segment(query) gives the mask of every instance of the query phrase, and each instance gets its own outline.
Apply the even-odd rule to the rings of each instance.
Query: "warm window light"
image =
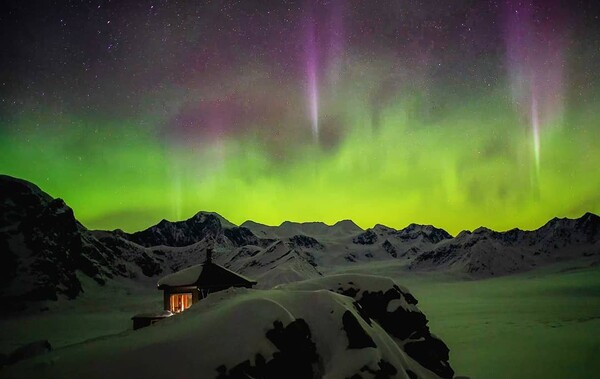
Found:
[[[190,307],[192,303],[192,294],[188,293],[182,294],[174,294],[170,296],[170,310],[174,313],[178,313],[182,312]]]

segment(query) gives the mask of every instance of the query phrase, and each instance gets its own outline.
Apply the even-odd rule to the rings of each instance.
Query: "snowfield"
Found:
[[[600,344],[600,266],[584,262],[577,264],[562,264],[522,274],[484,280],[464,280],[453,275],[436,273],[416,274],[407,272],[386,262],[343,267],[335,272],[367,273],[394,277],[396,282],[405,284],[419,301],[418,306],[428,318],[431,331],[443,340],[450,349],[450,362],[457,375],[473,378],[543,378],[552,379],[575,378],[593,378],[600,370],[600,362],[597,358]],[[98,341],[106,341],[105,353],[111,353],[110,344],[131,339],[145,339],[146,330],[169,330],[178,326],[164,328],[158,323],[152,327],[132,332],[130,317],[137,312],[162,310],[162,297],[153,282],[135,284],[125,281],[101,287],[89,280],[83,284],[86,292],[77,300],[48,302],[49,310],[17,319],[5,318],[0,321],[0,351],[6,353],[25,343],[48,338],[55,350],[53,354],[6,369],[0,369],[0,377],[43,377],[42,372],[59,375],[64,368],[57,367],[52,370],[34,367],[39,363],[63,360],[64,355],[83,354]],[[202,318],[200,308],[213,306],[197,304],[189,310],[196,315],[183,317]],[[235,338],[228,346],[231,351],[239,349]],[[310,283],[290,284],[289,291],[295,286],[312,287]],[[397,301],[393,300],[388,303],[387,311],[392,311]],[[222,337],[209,345],[221,345],[226,338]],[[249,298],[254,291],[246,291]]]
[[[406,285],[419,300],[419,308],[428,316],[430,328],[450,347],[450,362],[458,375],[474,378],[498,379],[513,378],[536,378],[553,379],[576,378],[586,379],[596,377],[600,371],[600,361],[597,356],[600,351],[600,265],[593,259],[564,262],[520,274],[482,280],[472,280],[444,272],[420,273],[409,273],[390,263],[373,263],[342,268],[333,272],[366,273],[389,276]]]
[[[116,377],[239,378],[246,377],[289,378],[360,378],[453,378],[453,372],[448,363],[448,350],[442,342],[430,334],[425,317],[417,308],[415,299],[406,289],[395,284],[391,279],[360,275],[338,275],[269,290],[232,289],[214,294],[195,304],[185,312],[138,331],[130,331],[69,346],[3,369],[2,376],[18,378],[41,377],[75,377],[98,378]],[[395,305],[388,310],[391,300]]]

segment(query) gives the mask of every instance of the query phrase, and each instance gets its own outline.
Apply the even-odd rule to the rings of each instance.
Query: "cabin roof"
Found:
[[[210,261],[204,263],[195,265],[163,277],[158,282],[158,288],[163,289],[167,287],[193,287],[204,288],[227,287],[248,287],[257,283],[257,282],[244,276],[227,269]]]

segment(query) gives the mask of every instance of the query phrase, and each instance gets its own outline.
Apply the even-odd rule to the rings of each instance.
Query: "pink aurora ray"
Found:
[[[313,139],[317,144],[319,141],[319,105],[318,70],[318,52],[316,40],[315,26],[315,22],[313,18],[309,18],[309,23],[307,29],[306,58],[306,72],[308,84],[308,100],[309,112]]]
[[[328,98],[334,98],[337,93],[336,87],[340,77],[340,69],[342,65],[342,59],[344,52],[344,30],[343,23],[344,1],[340,0],[334,0],[329,2],[327,7],[323,7],[316,3],[309,0],[307,3],[305,19],[305,71],[307,94],[307,101],[313,141],[319,144],[321,112],[320,96],[325,92]]]
[[[507,66],[514,104],[528,122],[531,134],[533,153],[534,157],[536,181],[539,174],[541,155],[541,135],[544,129],[554,123],[562,115],[564,88],[564,71],[565,63],[564,54],[566,38],[562,26],[562,18],[555,1],[548,1],[536,7],[531,3],[512,0],[507,0],[505,10],[505,38],[507,58]]]

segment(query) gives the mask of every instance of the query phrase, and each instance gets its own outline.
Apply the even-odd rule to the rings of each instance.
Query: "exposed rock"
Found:
[[[260,246],[262,245],[260,239],[251,232],[248,228],[242,227],[224,228],[224,235],[237,247],[249,245],[255,245]]]
[[[163,219],[156,225],[142,231],[127,235],[127,239],[140,245],[148,247],[161,245],[178,247],[191,245],[204,239],[217,240],[223,235],[223,231],[222,218],[216,214],[205,212],[199,212],[190,219],[183,221],[171,222]]]
[[[320,243],[314,238],[308,236],[302,235],[296,235],[290,238],[290,242],[293,246],[293,247],[313,249],[322,249],[324,246]]]
[[[375,343],[371,337],[367,334],[358,321],[350,311],[346,311],[343,315],[342,320],[344,329],[348,338],[348,349],[361,349],[369,347],[377,347]]]
[[[382,245],[382,246],[387,253],[394,258],[397,258],[397,252],[394,246],[386,239]]]
[[[14,305],[25,301],[56,300],[60,294],[74,299],[82,290],[81,285],[74,272],[79,268],[82,261],[82,244],[79,225],[75,219],[72,210],[60,199],[53,199],[31,183],[2,175],[0,175],[0,186],[3,190],[0,195],[0,221],[3,231],[0,235],[0,246],[2,246],[2,264],[3,278],[0,289],[0,301],[8,301]]]
[[[403,239],[414,239],[421,238],[426,241],[431,243],[436,244],[444,240],[453,238],[452,236],[443,229],[435,228],[434,226],[428,225],[411,224],[394,234]]]
[[[388,279],[366,276],[346,275],[329,276],[322,279],[289,285],[293,288],[300,288],[304,289],[322,287],[341,294],[352,297],[358,305],[359,314],[366,320],[372,320],[381,326],[387,333],[403,342],[403,346],[412,346],[405,352],[422,365],[442,378],[452,378],[454,373],[449,363],[449,350],[445,344],[430,333],[425,315],[416,306],[418,301],[408,290],[401,288],[392,281]]]
[[[374,233],[373,230],[369,229],[363,233],[360,234],[353,239],[353,243],[357,244],[368,245],[374,244],[377,240],[377,234]]]
[[[267,339],[277,347],[278,351],[273,354],[273,358],[267,361],[260,353],[255,356],[255,365],[251,364],[249,360],[243,362],[228,370],[223,364],[217,368],[217,379],[278,378],[295,378],[299,379],[320,377],[314,368],[318,358],[315,344],[312,340],[310,330],[307,323],[302,319],[297,319],[284,327],[281,321],[275,321],[273,329],[266,332]]]
[[[34,301],[57,300],[59,296],[74,299],[84,290],[75,272],[80,271],[102,285],[109,279],[116,275],[131,276],[120,250],[116,255],[110,244],[101,242],[75,219],[72,209],[66,205],[62,199],[54,199],[29,182],[7,176],[0,175],[0,186],[3,190],[0,194],[0,257],[2,261],[0,265],[0,301],[8,301],[13,306],[5,311],[19,311],[27,308],[26,304]],[[156,274],[160,269],[149,256],[140,254],[130,259],[140,265],[142,271],[148,274]],[[110,237],[106,241],[124,241],[120,237],[109,233]]]
[[[404,348],[408,355],[443,378],[452,378],[454,373],[453,371],[447,363],[449,359],[449,350],[445,344],[440,340],[433,336],[422,341],[409,342],[404,345]]]

